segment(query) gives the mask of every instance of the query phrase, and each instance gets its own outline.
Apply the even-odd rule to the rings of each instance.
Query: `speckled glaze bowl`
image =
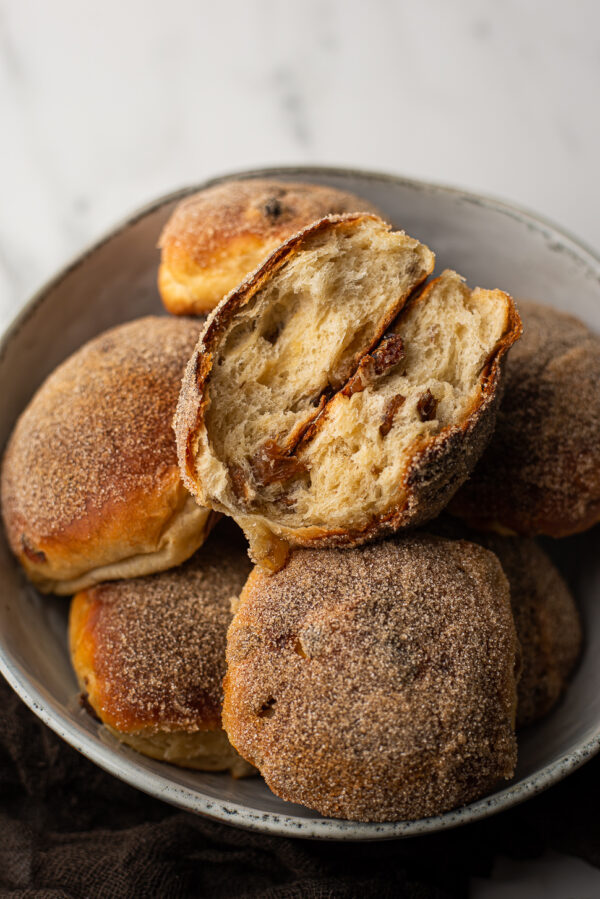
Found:
[[[310,810],[278,800],[258,777],[236,781],[227,775],[186,771],[145,758],[107,736],[97,722],[78,707],[76,682],[68,658],[66,635],[68,599],[40,596],[26,581],[9,552],[2,534],[0,549],[0,669],[17,693],[48,726],[98,765],[137,788],[179,807],[242,827],[273,834],[339,840],[380,840],[433,832],[488,816],[522,801],[557,782],[597,752],[600,741],[600,527],[583,536],[545,545],[568,579],[582,610],[586,631],[585,653],[564,701],[545,721],[520,734],[517,776],[493,794],[456,811],[418,821],[364,824],[323,818]],[[536,217],[500,202],[456,190],[385,175],[337,169],[285,168],[239,173],[235,177],[273,177],[322,183],[354,192],[373,202],[399,227],[433,247],[437,255],[437,273],[447,266],[460,271],[471,285],[505,289],[517,297],[537,299],[576,314],[600,331],[600,259],[569,236]],[[6,333],[0,347],[0,382],[2,386],[0,446],[4,446],[16,419],[40,383],[54,367],[90,337],[117,323],[162,310],[156,287],[157,237],[177,201],[204,184],[164,197],[134,215],[62,271],[32,299]]]

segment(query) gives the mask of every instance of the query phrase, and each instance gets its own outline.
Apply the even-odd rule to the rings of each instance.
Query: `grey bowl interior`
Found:
[[[136,787],[183,808],[241,826],[272,833],[332,839],[384,839],[438,830],[483,817],[514,804],[554,783],[595,753],[600,743],[600,528],[579,537],[546,545],[566,575],[582,608],[586,629],[586,650],[566,698],[549,718],[521,734],[518,770],[514,780],[496,793],[465,808],[423,821],[365,824],[325,819],[306,809],[278,800],[258,778],[235,781],[225,775],[187,771],[146,759],[105,736],[99,725],[78,707],[76,682],[70,667],[66,643],[67,599],[40,597],[24,580],[2,537],[0,548],[0,668],[19,695],[49,726],[96,763]],[[444,188],[382,175],[331,169],[287,169],[244,173],[242,177],[269,176],[326,183],[355,192],[376,203],[396,225],[429,244],[437,253],[437,273],[447,266],[459,270],[473,286],[500,287],[519,297],[536,298],[576,314],[600,331],[600,261],[570,237],[530,215],[502,203]],[[4,445],[18,415],[42,380],[57,364],[89,338],[111,325],[162,309],[155,285],[158,257],[156,242],[160,229],[184,191],[162,199],[142,210],[69,266],[37,294],[8,331],[0,347],[0,381],[4,392],[0,420],[0,446]]]

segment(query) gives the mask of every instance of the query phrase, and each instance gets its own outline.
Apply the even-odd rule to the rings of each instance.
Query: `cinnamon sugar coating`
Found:
[[[510,586],[512,606],[517,634],[521,646],[522,666],[518,686],[517,727],[522,727],[540,719],[551,711],[563,694],[581,651],[582,629],[579,614],[573,597],[565,582],[544,551],[531,539],[481,535],[481,540],[499,559]]]
[[[521,669],[517,687],[518,700],[516,722],[519,729],[540,719],[551,711],[563,694],[580,655],[582,644],[582,625],[575,600],[569,588],[549,557],[534,539],[519,537],[507,537],[473,530],[449,515],[443,515],[428,527],[431,532],[448,539],[464,539],[477,543],[495,554],[500,562],[509,583],[513,616],[521,651]]]
[[[123,733],[193,732],[221,728],[222,679],[225,672],[225,638],[231,615],[232,599],[238,596],[251,568],[244,540],[230,528],[219,527],[206,544],[183,566],[152,576],[105,583],[78,594],[73,600],[70,618],[70,638],[72,658],[77,675],[92,707],[106,724]]]
[[[114,328],[94,338],[61,364],[43,383],[19,419],[7,447],[2,468],[2,511],[10,546],[39,588],[68,594],[105,578],[140,574],[168,567],[185,559],[202,543],[210,514],[194,505],[180,481],[172,423],[184,367],[203,326],[197,320],[145,317]],[[116,568],[124,563],[132,570]]]
[[[466,803],[490,791],[500,779],[512,776],[516,759],[514,727],[518,650],[506,579],[494,555],[470,543],[419,535],[348,550],[294,550],[285,568],[271,577],[258,567],[252,572],[229,630],[223,720],[228,737],[243,757],[257,766],[274,793],[287,800],[302,803],[326,815],[368,821],[411,819],[437,814]]]
[[[504,396],[491,442],[469,479],[453,498],[450,510],[476,527],[531,536],[538,534],[560,537],[585,530],[600,520],[600,337],[594,334],[580,320],[541,304],[522,300],[517,303],[524,327],[523,337],[512,349],[507,359]]]

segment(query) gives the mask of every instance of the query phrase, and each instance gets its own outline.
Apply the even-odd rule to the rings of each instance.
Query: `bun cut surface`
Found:
[[[248,282],[228,297],[214,313],[186,371],[176,418],[178,453],[184,482],[201,503],[233,516],[248,534],[253,558],[272,569],[281,566],[288,545],[353,545],[434,518],[472,469],[493,430],[500,385],[502,357],[520,333],[520,322],[510,298],[499,291],[469,290],[455,272],[446,272],[415,298],[407,299],[433,269],[433,255],[422,245],[369,215],[325,219],[284,244]]]
[[[285,568],[271,576],[256,566],[245,587],[228,634],[223,722],[230,739],[243,757],[258,767],[270,788],[283,799],[303,804],[325,815],[365,821],[412,819],[438,814],[484,795],[501,779],[512,775],[516,759],[514,727],[518,649],[506,580],[495,555],[473,544],[419,535],[347,550],[294,550]]]
[[[214,516],[196,504],[183,485],[179,474],[172,424],[183,370],[201,331],[201,323],[187,319],[147,317],[114,328],[94,338],[65,361],[42,384],[16,424],[3,460],[1,489],[3,518],[10,546],[34,584],[43,591],[69,594],[103,580],[142,575],[180,564],[202,544]]]
[[[162,252],[158,278],[159,288],[166,308],[172,313],[186,315],[206,313],[259,266],[276,247],[306,226],[328,215],[361,212],[379,213],[371,203],[350,193],[326,186],[261,179],[251,179],[243,181],[229,181],[188,197],[179,203],[163,231],[159,243]]]

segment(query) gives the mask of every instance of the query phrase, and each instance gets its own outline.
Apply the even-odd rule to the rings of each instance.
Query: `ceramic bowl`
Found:
[[[550,543],[550,551],[568,578],[585,620],[586,644],[583,658],[564,700],[546,720],[521,734],[516,778],[493,794],[458,810],[424,820],[376,824],[331,820],[275,797],[258,777],[236,781],[227,775],[186,771],[144,757],[108,738],[101,727],[77,705],[77,686],[68,657],[66,635],[68,600],[41,596],[28,585],[1,537],[0,669],[25,702],[48,726],[97,764],[128,783],[176,806],[242,827],[282,835],[344,840],[379,840],[436,831],[481,818],[514,805],[555,783],[599,750],[600,735],[600,528],[579,537]],[[470,284],[507,290],[514,296],[541,300],[574,313],[600,331],[600,260],[571,237],[533,215],[497,201],[452,189],[380,174],[321,168],[284,168],[242,173],[236,177],[274,177],[323,183],[357,193],[378,205],[394,224],[431,246],[437,254],[436,272],[450,266],[465,276]],[[158,234],[178,200],[200,185],[160,199],[139,212],[70,264],[33,298],[6,333],[0,348],[0,379],[3,395],[0,417],[0,446],[4,446],[18,415],[47,374],[82,343],[111,325],[162,309],[156,287]]]

